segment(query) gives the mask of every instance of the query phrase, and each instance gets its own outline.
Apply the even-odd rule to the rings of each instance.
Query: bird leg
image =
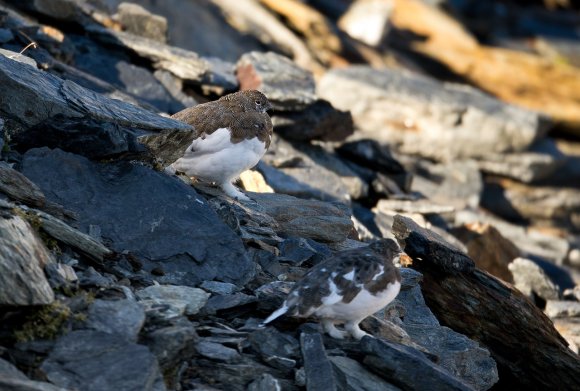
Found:
[[[365,335],[369,335],[366,332],[360,329],[359,324],[362,320],[357,320],[355,321],[350,321],[346,323],[345,324],[345,328],[346,332],[350,334],[351,336],[357,340],[358,340],[362,339]]]
[[[344,339],[346,336],[346,332],[337,329],[334,324],[334,321],[330,319],[322,319],[321,323],[324,331],[325,332],[332,337],[336,339]]]
[[[250,201],[252,200],[243,193],[236,188],[230,181],[225,181],[227,182],[223,182],[220,186],[222,188],[226,195],[241,201]]]

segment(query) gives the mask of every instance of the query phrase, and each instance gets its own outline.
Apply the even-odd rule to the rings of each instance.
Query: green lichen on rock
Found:
[[[65,327],[69,321],[72,315],[71,309],[62,302],[56,301],[51,304],[42,307],[37,311],[27,316],[26,320],[20,329],[14,331],[14,336],[18,342],[24,342],[39,339],[53,339],[61,334],[65,331]]]

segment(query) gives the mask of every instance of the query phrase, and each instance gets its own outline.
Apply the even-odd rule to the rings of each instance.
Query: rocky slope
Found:
[[[118,1],[0,1],[0,390],[399,390],[580,389],[580,276],[580,186],[577,88],[550,90],[562,77],[577,83],[573,58],[563,65],[537,54],[483,45],[446,12],[420,1],[308,1],[287,0],[139,1],[142,6]],[[376,338],[340,341],[323,336],[315,322],[283,318],[263,329],[257,324],[280,305],[293,282],[330,254],[385,236],[395,237],[410,257],[401,267],[403,289],[393,303],[360,325]],[[212,186],[165,174],[160,168],[173,161],[190,127],[165,115],[243,88],[259,88],[272,100],[275,137],[263,161],[240,179],[253,202],[239,203]],[[505,79],[516,63],[521,77],[497,87],[492,75]],[[455,1],[445,5],[458,19],[473,21]],[[535,78],[540,67],[545,70],[545,85]],[[528,95],[520,92],[527,79],[532,87]],[[499,53],[513,60],[504,69]],[[509,12],[540,12],[514,6]]]

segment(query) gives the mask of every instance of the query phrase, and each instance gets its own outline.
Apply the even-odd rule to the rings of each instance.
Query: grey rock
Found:
[[[23,173],[40,187],[50,201],[56,202],[77,213],[80,231],[88,232],[91,224],[101,226],[103,239],[117,252],[129,251],[138,258],[146,272],[160,266],[165,274],[155,277],[159,282],[180,285],[198,285],[201,281],[217,279],[226,282],[242,284],[248,281],[254,273],[254,265],[246,256],[241,240],[225,225],[192,188],[175,179],[142,166],[122,162],[113,164],[94,163],[82,157],[56,150],[44,149],[30,150],[23,158]]]
[[[0,120],[0,156],[1,158],[4,151],[5,140],[4,123],[5,123],[3,119],[1,117]]]
[[[318,140],[327,141],[341,141],[353,134],[354,130],[353,121],[350,112],[335,109],[329,102],[322,100],[318,100],[313,103],[304,109],[299,111],[291,111],[277,112],[272,115],[272,121],[275,132],[287,140],[302,141]]]
[[[236,67],[236,73],[241,89],[257,89],[264,93],[272,104],[274,110],[287,111],[302,110],[316,101],[314,76],[308,71],[301,68],[288,58],[273,52],[251,52],[243,55],[239,60]]]
[[[75,388],[90,391],[121,390],[150,391],[160,391],[166,389],[155,356],[144,346],[132,343],[117,335],[87,330],[78,330],[70,333],[58,339],[53,350],[40,367],[50,382],[65,388]]]
[[[278,390],[282,389],[279,380],[275,378],[269,374],[263,374],[257,379],[252,382],[248,387],[247,391],[265,391]]]
[[[298,341],[289,335],[281,333],[271,326],[267,328],[255,331],[248,336],[249,343],[255,351],[259,353],[264,362],[275,368],[282,369],[289,369],[294,368],[299,357],[300,346]]]
[[[489,390],[499,379],[496,363],[490,356],[490,352],[465,336],[445,327],[434,327],[430,325],[415,324],[405,321],[403,327],[414,342],[426,348],[440,359],[436,363],[444,368],[467,384],[477,390]]]
[[[0,379],[0,389],[4,390],[17,391],[69,391],[69,389],[56,386],[52,384],[44,382],[37,381],[16,379],[2,376]]]
[[[220,295],[212,296],[207,302],[207,303],[203,308],[203,314],[215,314],[219,311],[226,310],[252,303],[256,301],[256,297],[252,296],[242,293],[237,293],[230,295]]]
[[[281,380],[286,377],[284,373],[253,361],[250,357],[244,355],[242,362],[231,364],[201,359],[196,360],[196,372],[201,380],[219,389],[225,389],[235,391],[247,391],[247,385],[260,377],[264,374],[270,374],[274,377],[280,380],[282,389],[287,389],[294,390],[290,382]]]
[[[209,359],[228,363],[239,362],[242,357],[235,349],[229,348],[221,344],[208,341],[202,339],[195,344],[195,349],[198,354],[204,357]]]
[[[533,293],[545,300],[557,300],[559,297],[559,287],[553,283],[551,279],[546,274],[542,268],[538,264],[531,260],[523,258],[517,258],[507,266],[512,273],[515,287],[533,300]]]
[[[495,178],[487,178],[485,191],[482,199],[481,206],[494,213],[508,220],[530,222],[536,225],[562,227],[580,233],[580,189],[571,187],[537,186],[531,186],[507,180],[499,180]]]
[[[184,2],[180,0],[167,0],[163,1],[151,0],[139,0],[139,4],[156,14],[165,16],[170,22],[168,29],[169,41],[175,46],[196,52],[203,56],[215,57],[234,62],[242,55],[253,50],[263,50],[265,46],[256,38],[252,35],[241,33],[229,24],[226,16],[213,2]],[[123,0],[106,0],[114,6]],[[191,15],[195,15],[195,23],[192,23]]]
[[[401,174],[405,173],[405,169],[397,159],[392,154],[388,148],[371,139],[362,139],[341,144],[336,150],[338,154],[360,165],[385,174]]]
[[[108,288],[113,286],[116,282],[113,276],[104,276],[98,272],[92,267],[88,267],[86,270],[77,272],[79,279],[79,285],[84,288],[91,287]]]
[[[193,98],[183,92],[183,81],[175,76],[171,73],[167,71],[163,70],[156,70],[153,75],[166,89],[172,96],[182,104],[184,108],[195,106],[198,102]]]
[[[239,288],[235,285],[230,283],[226,283],[217,281],[204,281],[199,287],[212,293],[222,295],[229,295],[235,293]]]
[[[0,114],[16,122],[20,128],[14,138],[21,148],[47,145],[58,146],[94,157],[103,156],[124,152],[139,152],[145,149],[136,142],[136,136],[147,130],[160,131],[164,130],[183,131],[190,129],[188,125],[138,108],[129,104],[108,98],[79,86],[74,83],[22,64],[0,55],[0,81],[4,87],[3,99],[0,103]]]
[[[195,351],[195,343],[198,337],[194,327],[190,322],[182,322],[168,327],[159,328],[147,334],[144,338],[144,342],[156,357],[162,370],[166,370],[175,367],[179,362],[190,359],[193,355]]]
[[[123,300],[107,301],[97,299],[89,308],[87,320],[84,325],[86,328],[118,335],[132,342],[136,342],[139,333],[145,321],[145,313],[142,306],[132,300]]]
[[[20,53],[0,48],[0,55],[12,60],[17,61],[23,64],[29,65],[35,69],[37,69],[38,64],[35,60],[25,55],[21,54]]]
[[[40,207],[45,205],[45,197],[41,190],[31,181],[19,172],[9,166],[7,163],[0,161],[0,192],[5,194],[15,201],[18,201],[31,206],[35,206]]]
[[[4,28],[0,28],[0,43],[5,43],[10,41],[14,39],[14,35],[12,34],[11,30]]]
[[[565,163],[566,157],[558,148],[553,139],[545,138],[534,143],[529,150],[517,153],[497,154],[490,154],[478,161],[478,165],[481,171],[490,174],[504,176],[527,183],[533,183],[545,179],[549,179],[552,174]]]
[[[73,288],[78,282],[78,277],[72,266],[66,264],[60,263],[49,263],[44,269],[45,274],[52,289],[56,290]]]
[[[393,233],[399,242],[405,244],[405,251],[413,260],[418,261],[417,264],[427,268],[432,267],[443,270],[450,273],[465,272],[469,273],[475,269],[475,264],[467,255],[448,243],[436,233],[421,227],[410,218],[399,215],[394,217],[393,229]]]
[[[546,304],[545,313],[551,318],[565,318],[580,317],[580,302],[573,301],[551,300],[547,300]]]
[[[196,315],[206,304],[210,295],[201,289],[185,286],[163,285],[155,285],[136,291],[136,295],[141,301],[145,301],[146,303],[165,304],[178,308],[183,308],[185,315]]]
[[[9,377],[15,380],[28,380],[28,378],[15,366],[9,362],[1,358],[0,359],[0,375],[1,373],[3,378],[4,376]]]
[[[117,12],[113,17],[122,24],[125,30],[131,33],[158,41],[164,43],[167,41],[167,19],[162,16],[153,14],[138,4],[124,2],[119,4]]]
[[[441,160],[460,158],[481,157],[491,153],[496,153],[525,150],[546,131],[545,121],[537,113],[503,103],[470,87],[447,84],[422,76],[391,69],[376,70],[361,65],[348,68],[330,70],[319,82],[317,91],[321,97],[331,102],[338,109],[351,111],[356,125],[362,132],[361,136],[392,144],[399,144],[400,151]],[[479,139],[481,133],[486,134],[486,140]]]
[[[358,362],[347,357],[334,356],[328,358],[332,364],[336,378],[337,386],[337,391],[396,391],[401,389],[389,383],[380,377],[370,372]]]
[[[303,200],[288,195],[268,193],[250,193],[250,197],[257,202],[259,210],[274,218],[278,224],[277,233],[284,237],[300,237],[307,238],[322,242],[340,242],[345,240],[354,230],[350,216],[350,209],[340,203],[330,203],[313,200]]]
[[[361,341],[361,348],[366,355],[363,363],[377,374],[388,381],[404,389],[454,390],[472,390],[472,388],[458,379],[442,368],[433,363],[418,351],[408,347],[391,343],[366,336]],[[418,372],[422,376],[417,376]]]
[[[51,255],[32,228],[27,222],[18,216],[14,216],[0,208],[0,305],[44,305],[52,303],[54,299],[54,294],[43,272],[43,268],[49,263],[53,262]]]
[[[321,148],[297,143],[291,143],[274,136],[270,149],[263,158],[263,162],[276,168],[270,168],[261,162],[256,168],[263,174],[268,184],[277,192],[304,198],[313,198],[327,201],[336,200],[348,203],[351,198],[362,198],[368,194],[368,185],[352,170],[337,157]]]
[[[393,212],[396,212],[408,214],[420,214],[424,215],[433,214],[444,214],[454,212],[455,208],[449,205],[444,205],[433,202],[429,199],[420,199],[412,201],[408,200],[380,199],[375,208],[376,211],[389,214]]]
[[[401,285],[401,290],[403,291],[411,289],[417,286],[423,279],[423,275],[419,272],[409,267],[400,267],[399,270],[402,278]]]
[[[300,343],[306,376],[306,388],[310,391],[333,391],[338,390],[337,384],[331,363],[326,354],[324,347],[322,338],[320,334],[302,332],[300,336]]]
[[[263,285],[256,289],[255,293],[259,300],[258,305],[260,309],[266,312],[272,312],[281,306],[294,284],[293,282],[283,281],[274,281]]]
[[[405,310],[403,325],[408,324],[416,324],[430,326],[435,330],[439,324],[438,320],[427,306],[419,286],[415,286],[408,290],[402,290],[396,298],[394,303],[401,303]],[[401,270],[405,270],[403,267]]]
[[[112,30],[96,26],[91,26],[86,29],[97,39],[103,43],[116,46],[124,50],[128,48],[142,57],[152,61],[155,68],[162,69],[170,72],[179,78],[194,83],[217,88],[223,93],[224,90],[234,90],[237,86],[237,80],[235,79],[233,66],[224,67],[224,61],[213,59],[202,58],[197,53],[183,49],[166,45],[156,41],[131,34]]]
[[[315,264],[321,261],[330,255],[331,253],[330,249],[326,246],[315,241],[302,238],[288,238],[279,244],[280,256],[285,261],[293,264],[299,266],[305,262],[309,262]]]
[[[463,209],[467,207],[477,207],[480,201],[484,185],[477,163],[473,160],[460,160],[438,164],[434,164],[423,160],[418,160],[413,170],[414,175],[410,190],[421,193],[435,203],[452,206],[458,209]]]

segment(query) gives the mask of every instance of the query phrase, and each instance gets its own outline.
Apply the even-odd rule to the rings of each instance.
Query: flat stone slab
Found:
[[[106,164],[92,162],[83,157],[58,150],[43,148],[32,150],[26,153],[23,160],[23,173],[40,187],[48,199],[78,214],[78,227],[87,234],[91,225],[99,225],[104,242],[112,249],[119,253],[127,251],[137,257],[147,271],[157,268],[163,269],[163,274],[155,277],[161,283],[195,286],[205,280],[216,280],[238,284],[243,284],[253,276],[255,265],[247,257],[241,239],[227,226],[218,217],[194,189],[177,179],[140,165],[123,162]]]

